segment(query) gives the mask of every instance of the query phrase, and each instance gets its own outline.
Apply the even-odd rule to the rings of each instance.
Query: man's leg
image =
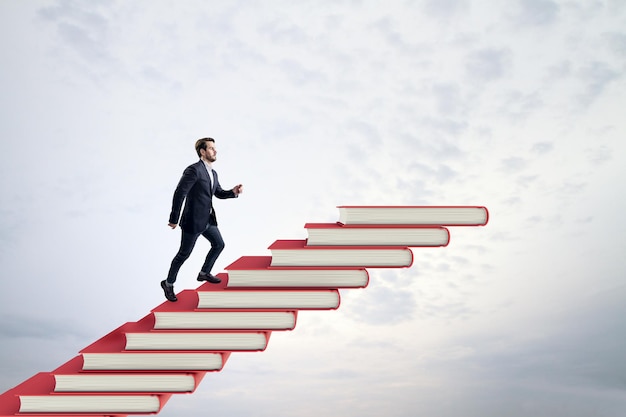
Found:
[[[198,280],[204,280],[215,283],[219,283],[220,282],[219,278],[216,278],[211,275],[211,271],[217,259],[223,250],[225,246],[222,236],[217,226],[213,225],[209,225],[205,231],[201,234],[211,243],[211,249],[207,255],[198,278]]]
[[[166,282],[166,286],[172,286],[176,280],[179,270],[183,263],[188,259],[191,254],[197,240],[200,234],[185,233],[187,232],[182,231],[181,240],[181,244],[178,252],[175,256],[171,263]]]

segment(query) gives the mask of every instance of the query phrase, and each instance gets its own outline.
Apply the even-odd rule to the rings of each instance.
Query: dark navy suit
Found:
[[[215,212],[212,202],[212,195],[222,199],[238,197],[232,190],[225,191],[220,186],[217,173],[212,169],[213,178],[209,179],[209,175],[205,163],[201,160],[186,168],[174,193],[171,213],[169,219],[169,223],[178,224],[182,205],[185,204],[180,221],[180,225],[182,232],[180,249],[172,261],[167,280],[168,284],[173,284],[176,280],[179,269],[190,255],[198,238],[201,234],[211,242],[211,247],[201,271],[209,274],[217,258],[224,248],[224,243],[218,228]]]

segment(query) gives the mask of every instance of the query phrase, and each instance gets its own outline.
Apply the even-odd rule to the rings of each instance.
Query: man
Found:
[[[200,234],[211,242],[211,248],[197,278],[198,281],[207,281],[211,283],[221,283],[220,279],[211,274],[211,270],[218,257],[224,248],[224,242],[218,228],[215,212],[212,202],[213,195],[221,199],[238,197],[243,191],[241,183],[228,191],[223,190],[219,183],[217,174],[212,168],[212,163],[216,161],[215,139],[211,138],[204,138],[196,141],[195,148],[200,160],[186,168],[174,193],[172,208],[168,224],[173,230],[177,226],[183,201],[186,200],[180,223],[182,232],[180,249],[173,260],[166,280],[162,281],[161,285],[168,300],[173,302],[177,301],[173,286],[180,268],[190,255]]]

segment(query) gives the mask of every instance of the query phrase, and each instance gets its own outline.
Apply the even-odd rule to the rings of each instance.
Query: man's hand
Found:
[[[172,223],[168,223],[168,225],[171,229],[175,229],[177,225],[178,224]]]
[[[243,192],[243,186],[244,185],[240,184],[236,186],[231,190],[235,193],[236,197],[237,196]]]

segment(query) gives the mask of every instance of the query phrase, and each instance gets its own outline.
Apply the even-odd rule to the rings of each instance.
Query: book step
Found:
[[[278,240],[268,247],[272,254],[271,266],[279,266],[302,267],[306,266],[378,268],[389,268],[410,267],[413,262],[413,253],[408,247],[392,246],[306,246],[306,240]]]
[[[346,225],[387,225],[391,224],[400,225],[428,225],[451,226],[485,226],[490,218],[487,208],[483,206],[338,206],[339,212],[339,223]]]
[[[305,227],[308,236],[306,247],[315,246],[384,246],[431,247],[448,246],[450,236],[447,228],[439,226],[407,225],[343,225],[339,223],[306,223]]]
[[[247,288],[268,289],[285,288],[315,289],[364,288],[369,284],[369,272],[363,267],[295,266],[272,266],[272,256],[242,256],[234,262],[226,267],[227,275],[227,288]]]

